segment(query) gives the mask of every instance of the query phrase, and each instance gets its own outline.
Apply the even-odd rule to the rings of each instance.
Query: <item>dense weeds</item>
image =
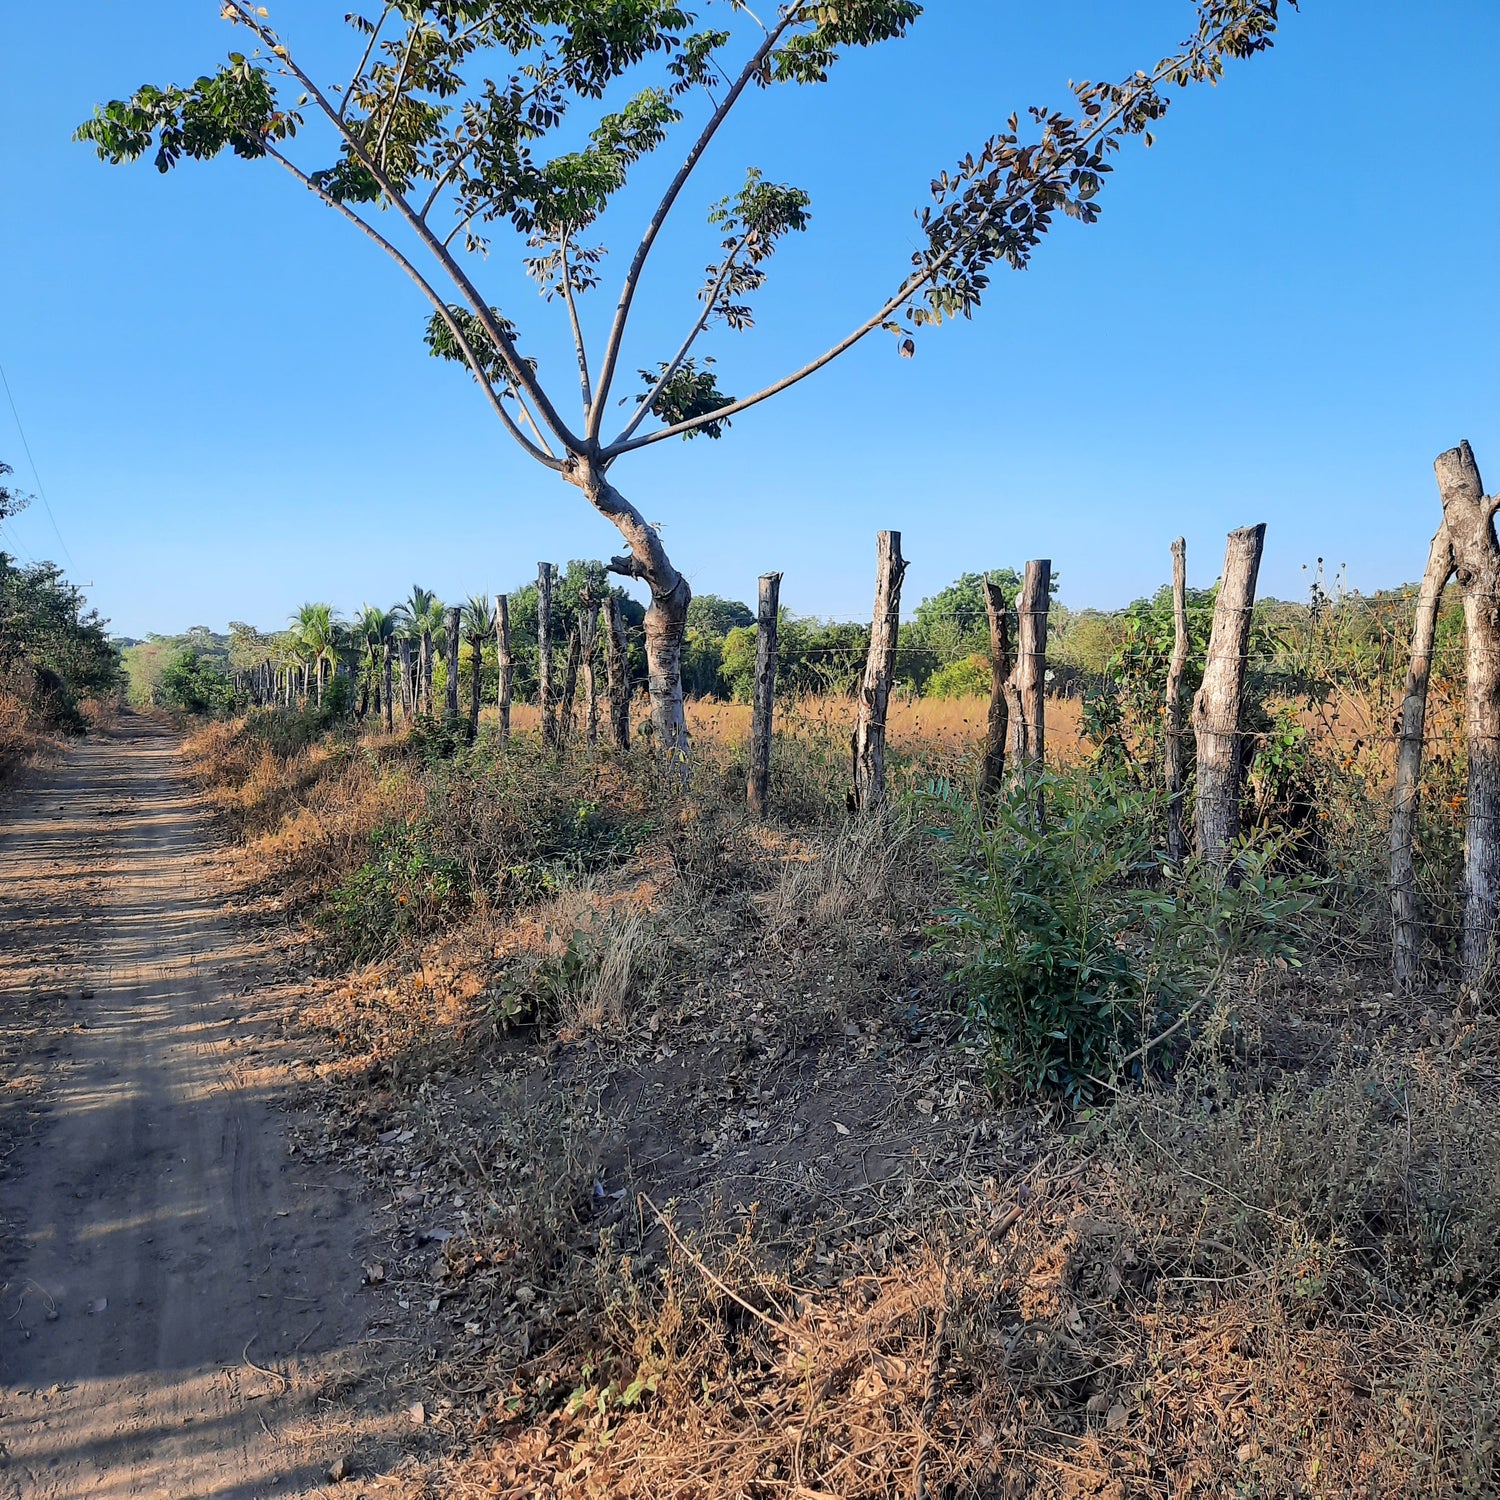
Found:
[[[190,743],[193,764],[238,834],[241,885],[296,921],[325,978],[306,1015],[328,1040],[322,1129],[299,1149],[357,1163],[397,1206],[377,1292],[429,1307],[439,1359],[424,1377],[453,1414],[455,1440],[408,1482],[427,1495],[764,1497],[1481,1495],[1493,1493],[1500,1144],[1491,1022],[1440,985],[1413,1007],[1386,993],[1375,913],[1381,767],[1331,741],[1292,734],[1260,771],[1258,824],[1231,894],[1149,875],[1160,806],[1086,745],[1055,778],[1045,830],[1011,812],[976,824],[961,794],[973,760],[959,746],[899,761],[900,797],[879,821],[843,814],[844,737],[811,713],[778,743],[778,818],[749,824],[737,745],[710,737],[686,794],[643,757],[479,739],[471,748],[433,731],[361,740],[273,714],[207,728]],[[1436,883],[1450,814],[1433,798],[1428,871]],[[1329,793],[1331,817],[1298,822],[1309,786]]]

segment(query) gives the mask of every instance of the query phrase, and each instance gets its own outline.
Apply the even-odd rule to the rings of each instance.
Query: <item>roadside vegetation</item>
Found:
[[[716,600],[699,628],[719,649],[716,695],[688,703],[696,762],[686,786],[636,734],[629,750],[576,733],[547,744],[537,708],[518,700],[503,745],[487,675],[478,729],[419,712],[386,732],[358,658],[338,658],[343,690],[207,722],[188,743],[193,767],[237,839],[233,878],[244,902],[296,938],[318,1050],[317,1117],[297,1152],[357,1167],[391,1204],[389,1254],[365,1269],[369,1298],[428,1308],[434,1354],[404,1372],[436,1415],[398,1479],[429,1496],[1482,1495],[1494,1490],[1497,1137],[1489,1002],[1456,983],[1463,763],[1456,604],[1441,610],[1418,832],[1428,978],[1410,998],[1390,984],[1386,832],[1411,589],[1363,598],[1318,575],[1305,605],[1260,601],[1252,635],[1246,785],[1236,881],[1164,863],[1162,690],[1173,633],[1170,594],[1109,614],[1064,615],[1054,636],[1047,771],[979,801],[985,702],[941,693],[944,671],[983,652],[975,575],[921,606],[900,640],[906,696],[891,712],[890,797],[881,812],[850,816],[848,680],[818,680],[780,706],[767,819],[745,813],[747,717],[724,674],[746,607]],[[1194,673],[1200,669],[1213,593],[1189,597]],[[459,655],[459,673],[490,670],[482,644]]]

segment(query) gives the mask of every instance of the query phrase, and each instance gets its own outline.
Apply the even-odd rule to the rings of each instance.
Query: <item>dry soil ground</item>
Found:
[[[0,823],[0,1498],[54,1500],[77,1496],[250,1497],[323,1494],[340,1455],[368,1440],[339,1398],[367,1381],[376,1367],[359,1285],[372,1222],[356,1186],[333,1169],[289,1154],[285,1074],[271,1062],[258,991],[246,981],[266,959],[216,908],[206,876],[212,831],[179,768],[176,735],[142,720],[127,720],[116,731],[92,737],[12,790]],[[367,1427],[389,1402],[361,1401]]]

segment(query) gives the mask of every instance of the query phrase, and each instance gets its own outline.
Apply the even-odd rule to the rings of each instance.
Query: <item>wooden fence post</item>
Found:
[[[564,683],[558,722],[558,742],[563,743],[573,738],[575,727],[574,716],[576,692],[581,660],[581,628],[576,624],[570,633],[564,678]]]
[[[544,742],[549,745],[556,744],[557,732],[553,709],[551,615],[555,566],[544,562],[538,567],[538,618],[537,622],[538,654],[538,697]]]
[[[757,632],[747,800],[750,813],[757,818],[765,818],[767,811],[773,722],[781,573],[770,573],[759,577],[758,593]]]
[[[991,695],[987,724],[987,737],[980,784],[981,799],[991,798],[1000,791],[1003,784],[1010,716],[1009,681],[1013,666],[1009,636],[1008,610],[1002,587],[986,576],[984,584],[990,639]]]
[[[1249,641],[1256,585],[1266,529],[1264,523],[1229,533],[1223,577],[1220,582],[1202,685],[1194,701],[1193,717],[1197,754],[1196,834],[1198,855],[1219,873],[1228,873],[1232,847],[1241,830],[1241,795],[1244,764],[1242,724]]]
[[[886,796],[886,726],[889,695],[894,681],[899,625],[901,587],[907,565],[900,552],[900,532],[883,531],[877,537],[877,581],[870,643],[859,701],[859,716],[852,743],[853,765],[853,807],[856,812],[875,812],[883,806]]]
[[[1426,719],[1428,691],[1437,620],[1444,591],[1454,569],[1453,550],[1444,521],[1434,536],[1415,608],[1409,664],[1403,691],[1395,790],[1390,835],[1390,892],[1393,938],[1393,977],[1399,989],[1410,994],[1421,980],[1421,932],[1417,899],[1414,843]]]
[[[413,717],[414,701],[411,643],[407,636],[403,635],[398,638],[397,645],[401,679],[401,690],[403,717],[409,723]]]
[[[509,740],[514,666],[511,647],[508,596],[497,593],[495,604],[495,626],[497,642],[497,674],[498,680],[497,703],[499,718],[499,743],[503,747]]]
[[[1184,820],[1185,791],[1182,744],[1184,723],[1182,685],[1188,658],[1189,642],[1186,613],[1186,584],[1185,539],[1180,537],[1172,543],[1173,575],[1174,646],[1170,661],[1165,694],[1165,780],[1168,800],[1166,810],[1166,849],[1168,864],[1180,869],[1187,857],[1187,844]]]
[[[394,728],[393,677],[393,648],[390,640],[383,641],[382,656],[383,712],[385,729],[388,734],[393,733]]]
[[[1046,559],[1026,562],[1021,590],[1017,600],[1018,634],[1016,661],[1013,674],[1014,748],[1011,776],[1017,783],[1040,775],[1045,767],[1045,690],[1050,601],[1051,563]],[[1044,821],[1044,796],[1039,787],[1036,794],[1037,828]]]
[[[1461,964],[1464,982],[1476,992],[1485,980],[1500,891],[1500,553],[1493,525],[1500,498],[1485,498],[1481,477],[1470,445],[1466,442],[1440,456],[1435,465],[1443,506],[1446,531],[1453,550],[1456,575],[1463,596],[1466,646],[1466,736],[1468,767]]]
[[[591,589],[585,589],[582,598],[582,608],[578,623],[585,697],[585,738],[590,749],[596,748],[598,740],[598,704],[596,663],[599,620],[599,607],[597,598]]]
[[[459,720],[459,654],[461,642],[461,610],[457,607],[448,607],[444,612],[446,643],[445,704],[445,718],[451,722]]]
[[[630,743],[629,680],[629,667],[626,635],[618,597],[610,592],[605,609],[607,686],[610,702],[610,721],[611,735],[617,748],[623,752],[628,751]]]

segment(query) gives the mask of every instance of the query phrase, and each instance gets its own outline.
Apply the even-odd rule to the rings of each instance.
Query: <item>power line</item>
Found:
[[[0,383],[4,388],[38,492],[55,535],[70,567],[76,572],[77,566],[58,527],[43,485],[2,363],[0,363]]]

